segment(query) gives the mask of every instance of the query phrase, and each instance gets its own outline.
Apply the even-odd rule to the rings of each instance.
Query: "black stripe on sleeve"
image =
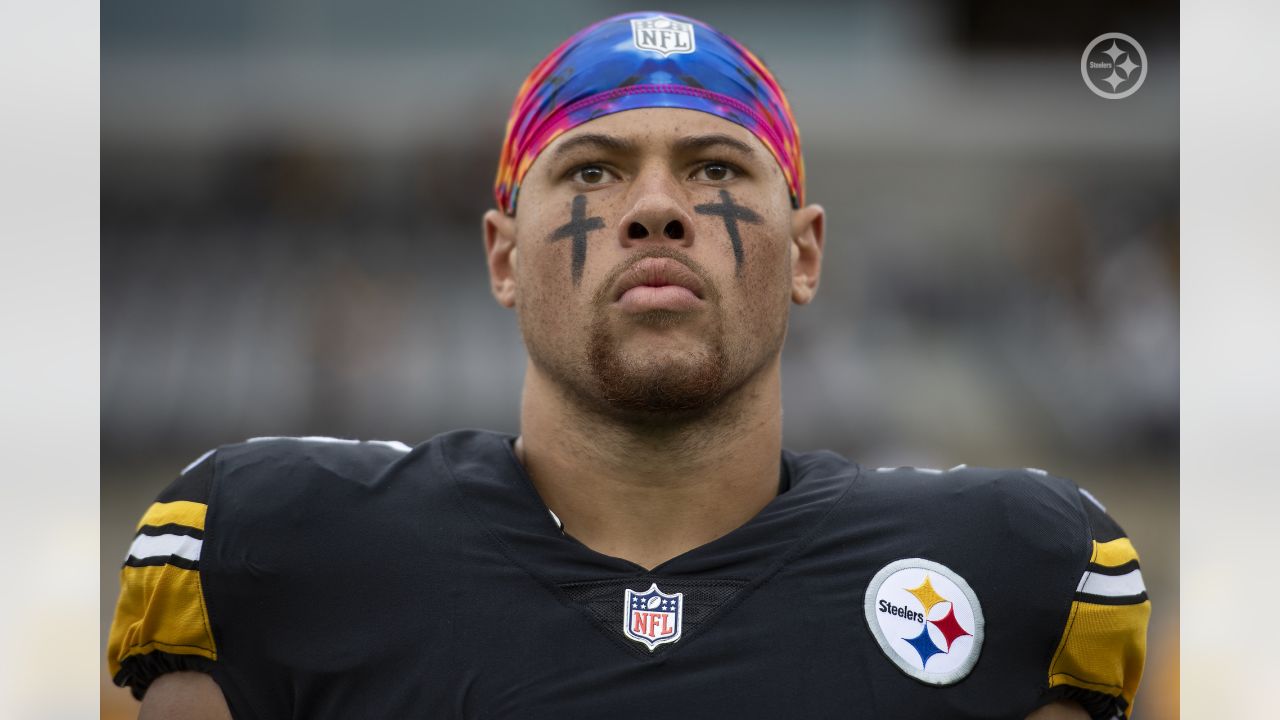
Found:
[[[132,656],[122,661],[120,670],[113,679],[114,684],[123,687],[129,687],[135,699],[142,700],[151,683],[160,675],[165,673],[183,671],[213,672],[214,662],[202,656],[170,653],[156,650],[142,654]]]
[[[1149,598],[1145,591],[1139,594],[1127,596],[1109,596],[1097,595],[1080,592],[1075,593],[1074,600],[1093,604],[1104,605],[1123,605],[1140,604]]]
[[[1070,685],[1064,684],[1048,690],[1042,697],[1045,704],[1061,699],[1071,700],[1080,704],[1093,720],[1111,720],[1116,717],[1123,717],[1128,704],[1123,697],[1111,695]]]
[[[135,535],[135,537],[142,535],[149,536],[174,535],[180,535],[202,540],[204,531],[200,529],[173,523],[169,523],[162,525],[145,525],[141,527]]]
[[[1090,563],[1087,567],[1088,572],[1101,575],[1112,576],[1120,576],[1141,568],[1139,562],[1135,559],[1114,567],[1101,565],[1094,563]]]
[[[157,502],[189,501],[208,504],[214,471],[215,453],[210,453],[194,467],[179,476],[156,498]]]
[[[137,558],[130,555],[123,564],[129,567],[144,567],[168,565],[184,569],[193,570],[199,570],[199,562],[190,560],[176,555],[160,556],[151,556],[144,558]]]

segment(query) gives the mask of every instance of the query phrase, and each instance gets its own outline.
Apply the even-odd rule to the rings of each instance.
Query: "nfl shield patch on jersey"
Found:
[[[886,656],[907,674],[924,682],[938,686],[953,684],[966,677],[977,662],[983,641],[984,620],[978,599],[964,578],[945,566],[925,559],[911,558],[892,562],[879,571],[868,586],[865,598],[865,612],[868,625]]]
[[[656,583],[652,583],[650,588],[642,593],[626,588],[624,600],[626,611],[624,615],[624,633],[629,638],[646,645],[651,652],[659,645],[679,641],[682,632],[683,606],[683,593],[667,594],[658,589]]]

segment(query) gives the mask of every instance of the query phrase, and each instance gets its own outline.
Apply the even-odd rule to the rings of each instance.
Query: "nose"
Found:
[[[670,182],[655,182],[642,187],[631,208],[624,216],[619,226],[620,243],[625,247],[631,247],[640,242],[676,243],[684,247],[692,246],[694,238],[694,225],[675,192],[677,188]]]

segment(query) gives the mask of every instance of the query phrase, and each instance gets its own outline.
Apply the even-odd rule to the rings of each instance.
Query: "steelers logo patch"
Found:
[[[984,621],[977,596],[961,576],[945,566],[927,559],[911,558],[889,563],[876,574],[866,591],[865,612],[868,625],[884,653],[905,673],[926,683],[939,686],[953,684],[967,676],[977,662],[983,641]]]

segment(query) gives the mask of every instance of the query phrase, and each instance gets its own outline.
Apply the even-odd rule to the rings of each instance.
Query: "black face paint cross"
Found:
[[[587,218],[585,210],[586,206],[586,195],[580,194],[574,197],[572,207],[572,216],[569,222],[559,227],[548,236],[547,241],[553,242],[566,237],[572,237],[572,276],[575,286],[580,282],[586,256],[586,243],[588,233],[594,230],[602,229],[605,225],[603,219],[599,216]]]
[[[760,216],[749,208],[736,205],[728,191],[720,189],[721,202],[698,205],[694,207],[695,212],[706,215],[718,215],[723,218],[731,243],[736,265],[736,271],[740,273],[744,257],[742,245],[738,227],[738,221],[756,224],[761,222]]]

